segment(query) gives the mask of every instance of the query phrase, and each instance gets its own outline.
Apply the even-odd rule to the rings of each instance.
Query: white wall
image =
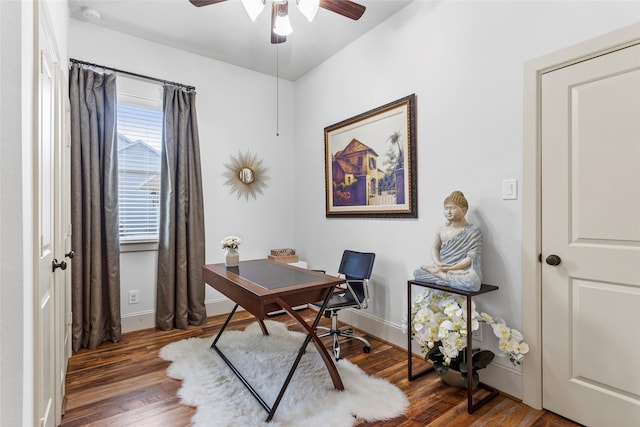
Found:
[[[521,245],[522,211],[520,200],[501,200],[502,179],[515,178],[522,189],[522,170],[523,62],[640,20],[640,2],[425,1],[416,0],[295,83],[296,122],[295,243],[299,253],[312,267],[335,271],[344,248],[377,252],[373,277],[373,302],[364,316],[352,314],[350,321],[374,334],[405,346],[401,330],[407,299],[406,284],[415,268],[430,261],[430,246],[436,231],[444,223],[442,201],[453,190],[462,190],[471,204],[467,219],[481,228],[484,237],[483,268],[486,283],[501,286],[498,292],[476,298],[481,308],[504,319],[513,327],[522,327]],[[323,131],[325,127],[405,96],[412,93],[417,94],[418,219],[326,219],[325,214]],[[511,369],[508,360],[501,359],[482,372],[483,380],[519,397],[522,389],[518,370]],[[482,347],[495,348],[496,341],[486,330]]]
[[[32,356],[28,351],[27,345],[34,334],[24,324],[25,311],[33,309],[27,306],[32,279],[30,235],[22,235],[28,230],[29,218],[30,182],[23,182],[24,167],[30,167],[30,136],[28,132],[31,115],[21,102],[22,96],[31,97],[30,87],[21,77],[24,62],[20,51],[23,44],[23,33],[32,33],[33,27],[27,18],[33,16],[30,10],[24,17],[20,2],[0,2],[0,51],[2,58],[0,65],[0,159],[0,259],[3,265],[0,271],[0,319],[3,329],[0,341],[0,410],[1,418],[13,425],[21,425],[32,406],[33,400],[25,400],[24,411],[22,403],[32,390],[26,368],[31,366],[28,361]],[[24,42],[33,42],[33,35]],[[26,69],[25,76],[34,76]],[[27,208],[23,212],[23,203]]]
[[[69,57],[145,75],[196,86],[204,197],[207,263],[223,262],[224,253],[218,244],[225,235],[236,234],[244,239],[240,249],[241,258],[248,259],[266,257],[270,248],[294,246],[294,231],[290,224],[293,220],[293,141],[293,83],[280,81],[280,102],[279,129],[280,136],[276,136],[276,81],[274,77],[248,70],[82,22],[71,19],[70,24]],[[121,256],[121,297],[124,331],[135,327],[126,320],[140,314],[146,315],[142,321],[137,317],[137,328],[154,326],[155,296],[156,252],[123,252]],[[237,199],[236,195],[229,195],[229,187],[223,185],[224,163],[229,163],[231,156],[248,150],[258,155],[269,169],[268,188],[255,200]],[[206,303],[225,300],[220,294],[207,288]],[[129,290],[139,290],[139,305],[129,305],[127,298]]]

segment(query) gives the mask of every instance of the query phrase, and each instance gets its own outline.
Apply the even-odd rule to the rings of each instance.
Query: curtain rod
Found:
[[[187,85],[162,79],[152,77],[144,75],[122,70],[107,66],[97,64],[75,59],[70,57],[69,62],[87,66],[100,68],[118,73],[124,74],[153,81],[158,82],[165,84],[169,84],[181,87],[187,90],[195,90],[194,86]]]

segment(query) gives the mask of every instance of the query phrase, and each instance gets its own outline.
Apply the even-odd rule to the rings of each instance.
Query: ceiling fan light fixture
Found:
[[[316,15],[318,11],[319,7],[319,0],[296,0],[296,3],[301,13],[307,18],[309,22],[312,22]]]
[[[265,4],[265,0],[242,0],[242,3],[245,9],[251,20],[255,22],[256,19],[260,14],[264,8]]]
[[[273,30],[275,34],[282,36],[286,36],[290,35],[293,31],[290,20],[286,11],[282,12],[283,9],[279,10],[275,20]]]

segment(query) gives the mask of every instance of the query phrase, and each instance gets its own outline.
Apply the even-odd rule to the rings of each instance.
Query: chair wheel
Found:
[[[371,348],[370,346],[367,346],[363,347],[364,354],[365,353],[369,353],[371,352]]]

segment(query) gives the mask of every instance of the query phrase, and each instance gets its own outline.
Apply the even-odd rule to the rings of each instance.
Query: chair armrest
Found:
[[[353,297],[358,303],[358,308],[368,308],[369,293],[368,288],[369,279],[348,279],[345,283],[349,292],[351,293]],[[363,290],[364,295],[362,300],[359,299],[352,287],[350,283],[354,283],[353,282],[362,284]]]

